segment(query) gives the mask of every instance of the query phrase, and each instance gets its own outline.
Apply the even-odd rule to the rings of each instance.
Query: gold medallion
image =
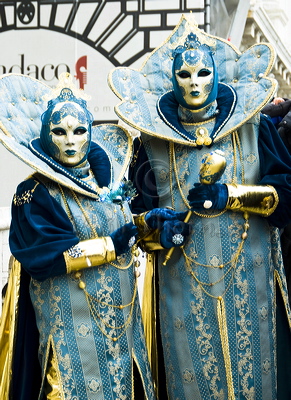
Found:
[[[209,135],[209,133],[207,129],[203,127],[199,127],[195,132],[196,137],[197,137],[196,141],[197,145],[205,145],[209,146],[212,142],[212,140]]]

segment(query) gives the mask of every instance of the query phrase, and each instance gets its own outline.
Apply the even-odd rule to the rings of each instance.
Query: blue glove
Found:
[[[161,229],[165,220],[183,220],[186,216],[187,212],[177,212],[173,210],[166,208],[155,208],[147,213],[145,217],[145,221],[150,228],[155,229]]]
[[[128,252],[133,243],[131,245],[130,247],[129,242],[132,237],[136,238],[136,237],[138,233],[137,227],[131,222],[130,222],[117,229],[113,232],[110,235],[114,245],[116,256],[118,256],[122,254]]]
[[[169,220],[165,221],[161,230],[160,235],[160,241],[161,245],[165,248],[180,247],[184,244],[191,231],[190,224],[182,222],[177,219],[175,220]]]
[[[187,197],[192,210],[211,209],[217,210],[221,210],[225,208],[227,203],[228,197],[228,193],[227,186],[223,184],[218,183],[207,185],[209,184],[205,184],[195,183],[194,188],[189,190],[189,193]],[[204,201],[210,201],[211,203],[204,205]]]

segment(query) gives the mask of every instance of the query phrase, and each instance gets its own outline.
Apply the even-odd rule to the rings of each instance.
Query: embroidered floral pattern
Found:
[[[185,383],[190,383],[194,381],[195,380],[195,376],[194,371],[189,371],[191,370],[187,369],[183,371],[183,378]]]
[[[255,266],[259,268],[263,266],[263,258],[262,254],[257,253],[257,254],[254,255]]]
[[[249,153],[246,159],[249,164],[253,164],[253,163],[257,162],[257,158],[255,154],[253,153]]]
[[[21,205],[30,203],[32,199],[34,191],[39,183],[37,181],[33,189],[29,190],[27,190],[20,195],[14,194],[13,198],[13,202],[15,206],[21,206]]]
[[[77,258],[82,256],[82,252],[79,246],[77,245],[75,245],[68,249],[68,255],[73,258]]]
[[[169,177],[169,172],[164,169],[161,169],[159,172],[159,178],[161,182],[165,182],[168,181]]]
[[[185,267],[185,260],[177,254],[173,262],[169,261],[166,268],[160,268],[161,326],[169,392],[174,399],[184,392],[176,389],[180,385],[184,386],[186,395],[186,386],[191,385],[197,390],[216,400],[225,400],[228,396],[228,388],[226,384],[226,373],[231,374],[235,393],[239,392],[243,400],[263,400],[262,393],[269,393],[272,389],[275,367],[275,303],[271,311],[267,302],[274,294],[274,275],[270,273],[275,264],[279,271],[278,276],[283,276],[281,255],[278,246],[279,240],[277,229],[267,231],[264,220],[258,223],[255,218],[250,220],[249,236],[233,270],[224,276],[227,267],[224,265],[236,252],[241,241],[244,219],[241,213],[227,213],[211,220],[192,215],[190,222],[192,226],[192,235],[184,247],[187,256],[193,260],[191,267],[200,282],[205,282],[204,288],[209,294],[204,293],[201,286]],[[176,210],[181,210],[181,190],[187,197],[187,187],[195,182],[198,175],[199,159],[203,157],[203,150],[190,152],[186,158],[182,146],[174,145],[180,190],[173,174],[173,197]],[[223,364],[223,334],[219,330],[216,310],[217,302],[216,297],[224,293],[226,323],[231,359],[231,367]],[[227,167],[223,178],[223,182],[231,182],[234,174],[233,149],[230,138],[225,138],[217,147],[224,150],[227,160]],[[256,176],[258,164],[253,140],[248,138],[243,159],[247,164],[248,169],[246,173],[247,178]],[[189,349],[184,362],[176,355],[181,343]],[[242,171],[241,159],[237,158],[235,182],[240,183]],[[260,367],[264,374],[272,374],[272,380],[264,380],[263,387],[254,384],[260,380]],[[264,326],[265,334],[256,329],[260,318],[260,326]],[[254,241],[261,243],[253,254]],[[183,305],[178,312],[176,308],[176,302]],[[201,373],[199,382],[192,377]],[[192,320],[189,316],[187,303],[192,314]],[[257,286],[263,295],[257,296]],[[256,229],[260,230],[260,236],[256,235]],[[265,345],[272,350],[266,351]],[[177,296],[172,300],[173,292]],[[188,365],[192,361],[193,369]],[[191,170],[191,177],[186,173]]]
[[[266,307],[261,307],[260,311],[260,315],[262,319],[262,320],[266,320],[268,316],[268,312]]]
[[[264,359],[263,366],[263,371],[265,374],[269,374],[270,373],[271,365],[270,360],[266,359],[265,361]]]
[[[134,287],[134,268],[123,270],[117,268],[122,261],[121,267],[130,264],[131,256],[127,255],[114,262],[117,266],[105,265],[100,268],[92,268],[82,271],[82,278],[86,284],[86,290],[98,299],[97,308],[101,318],[97,325],[90,312],[84,293],[78,286],[78,281],[71,275],[64,275],[41,282],[33,282],[33,302],[38,314],[42,360],[42,367],[46,368],[47,339],[50,334],[53,341],[63,386],[64,400],[71,400],[75,398],[86,398],[98,393],[102,398],[120,400],[126,400],[132,397],[132,353],[136,354],[136,360],[142,375],[148,399],[153,400],[154,396],[151,374],[147,358],[147,352],[143,336],[140,312],[139,308],[134,306],[131,322],[126,327],[129,333],[124,335],[116,342],[109,338],[115,336],[115,327],[124,324],[128,317],[128,310],[114,307],[118,304],[128,304],[131,300]],[[120,224],[124,224],[124,213],[130,216],[127,204],[122,212],[119,206],[108,202],[103,203],[80,196],[80,200],[99,235],[106,235]],[[82,215],[72,198],[68,197],[68,206],[74,218],[75,227],[84,239],[90,239],[90,232]],[[84,366],[89,352],[91,360],[96,364],[94,376],[90,375]],[[55,193],[58,201],[62,204],[61,198]],[[49,187],[50,193],[54,192],[54,187]],[[99,328],[106,332],[107,337]]]
[[[181,330],[185,328],[184,323],[180,318],[176,317],[174,321],[174,325],[175,329],[180,330]]]
[[[20,206],[26,203],[30,203],[32,198],[32,193],[33,193],[30,189],[29,191],[25,191],[21,196],[19,196],[15,194],[13,198],[13,201],[14,205],[19,206]]]
[[[91,393],[95,393],[99,392],[101,387],[101,383],[97,380],[93,378],[92,379],[88,381],[88,386],[89,390]]]
[[[77,331],[81,337],[85,337],[89,335],[91,331],[90,327],[86,324],[83,323],[77,327]]]

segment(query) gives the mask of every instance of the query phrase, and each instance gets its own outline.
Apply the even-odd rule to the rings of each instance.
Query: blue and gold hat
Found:
[[[137,130],[147,135],[185,145],[197,147],[196,139],[185,131],[173,112],[179,104],[174,92],[173,71],[174,52],[182,46],[182,54],[186,52],[185,47],[185,42],[192,37],[199,42],[199,47],[203,46],[203,54],[210,48],[209,57],[213,58],[217,71],[217,101],[228,101],[227,107],[223,107],[226,111],[225,115],[219,115],[216,125],[211,133],[211,142],[219,141],[236,130],[260,112],[273,96],[277,87],[277,82],[268,76],[273,66],[275,59],[275,51],[270,43],[260,43],[253,46],[242,53],[230,42],[221,38],[208,34],[198,28],[198,24],[190,17],[182,15],[178,24],[166,40],[150,54],[139,69],[135,69],[127,67],[118,67],[109,72],[108,79],[110,88],[118,97],[121,101],[115,106],[115,111],[119,118]],[[216,96],[214,86],[210,101]]]
[[[59,94],[64,99],[66,97],[72,99],[73,92],[71,86],[66,84],[66,89],[62,94],[63,84],[56,88],[52,88],[43,83],[29,76],[18,74],[9,74],[0,76],[0,141],[9,151],[36,171],[50,179],[77,192],[98,199],[98,195],[91,186],[73,174],[67,169],[55,161],[50,155],[45,152],[40,144],[40,132],[42,128],[51,118],[50,109],[53,109],[54,101],[60,101]],[[109,185],[122,180],[130,163],[132,154],[132,138],[125,128],[112,124],[102,124],[92,127],[92,133],[91,149],[88,157],[91,167],[99,168],[102,163],[99,159],[100,152],[110,162],[106,167],[109,172],[109,182],[103,184]],[[65,109],[61,112],[72,112],[72,110]],[[61,116],[56,114],[53,118],[60,118]],[[81,100],[77,99],[76,105]],[[97,151],[99,157],[95,157]],[[84,115],[79,117],[85,119]],[[42,123],[42,115],[44,123]]]

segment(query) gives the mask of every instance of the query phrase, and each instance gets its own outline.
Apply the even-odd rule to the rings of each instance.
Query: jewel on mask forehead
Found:
[[[58,95],[59,101],[69,101],[74,99],[75,97],[72,92],[71,89],[67,88],[63,88],[61,91],[59,97]]]
[[[195,51],[191,50],[192,51],[186,51],[183,53],[182,54],[182,58],[184,62],[185,63],[193,67],[196,66],[201,62],[203,54],[199,50]]]
[[[209,68],[213,67],[213,63],[209,53],[203,52],[205,51],[198,50],[192,51],[194,50],[190,50],[183,53],[182,54],[182,58],[185,64],[189,66],[194,67],[198,65],[200,63],[202,63],[204,67]]]
[[[192,32],[187,36],[183,46],[181,45],[176,48],[173,53],[174,58],[179,54],[186,52],[190,54],[189,57],[191,58],[192,56],[191,54],[195,54],[197,50],[200,50],[202,54],[203,53],[208,52],[212,53],[211,48],[206,44],[201,44],[201,43],[198,38],[197,35]],[[190,52],[187,51],[190,50]]]

